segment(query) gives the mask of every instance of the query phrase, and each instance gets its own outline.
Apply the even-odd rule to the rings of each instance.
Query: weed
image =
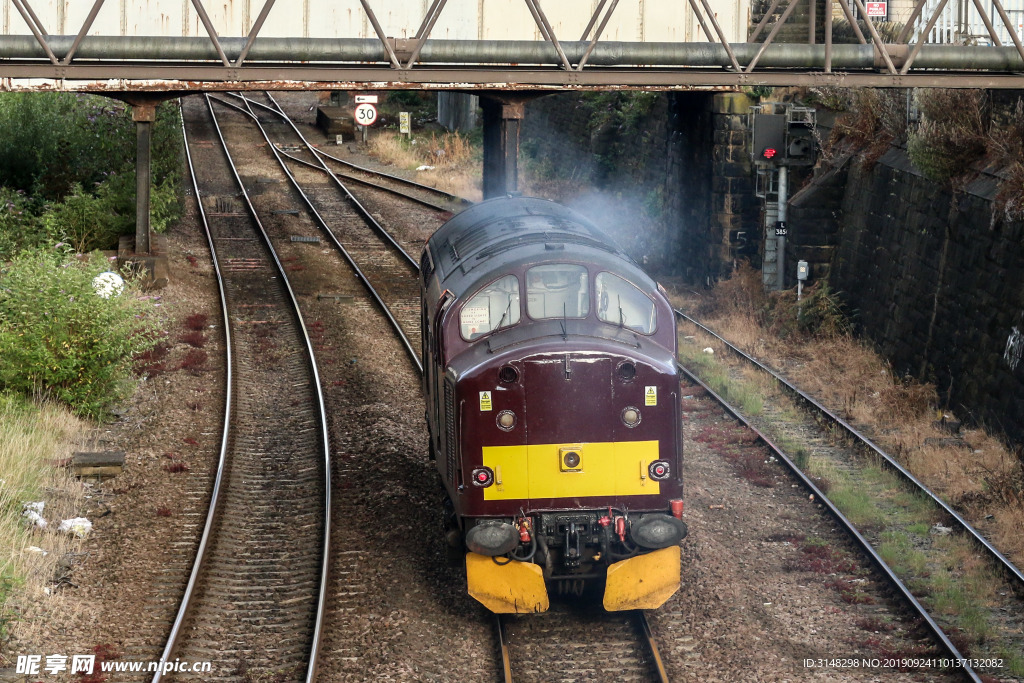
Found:
[[[170,350],[170,345],[164,341],[158,341],[151,348],[133,355],[133,368],[136,374],[147,376],[151,378],[163,373],[166,369],[165,360]]]
[[[841,574],[854,574],[859,571],[859,567],[853,558],[844,551],[836,549],[828,545],[822,539],[812,538],[806,540],[800,549],[801,554],[794,564],[788,567],[792,570],[799,570],[828,575]]]
[[[179,341],[187,344],[195,348],[201,348],[205,346],[206,342],[206,338],[203,332],[199,331],[191,331],[184,334],[179,337]]]
[[[896,625],[890,622],[877,617],[872,616],[858,619],[856,622],[857,627],[863,630],[876,633],[890,632],[896,629]]]
[[[206,329],[208,318],[207,314],[197,313],[188,316],[183,323],[188,330],[199,331]]]
[[[919,89],[916,95],[918,107],[922,115],[922,124],[908,137],[907,150],[912,162],[932,181],[943,183],[967,171],[971,163],[983,156],[986,150],[987,135],[985,122],[987,115],[984,91],[964,89]]]
[[[840,578],[828,581],[826,586],[835,590],[839,593],[840,599],[847,603],[852,605],[863,604],[873,604],[876,602],[873,596],[863,591],[858,580]]]
[[[198,349],[190,349],[180,363],[177,369],[185,370],[194,375],[200,374],[206,370],[206,364],[208,359],[208,355],[205,351]]]

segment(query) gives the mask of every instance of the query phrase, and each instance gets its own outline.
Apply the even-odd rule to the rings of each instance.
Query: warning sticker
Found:
[[[479,391],[480,411],[485,412],[492,411],[492,399],[490,391]]]
[[[645,393],[644,402],[645,406],[657,406],[657,386],[645,386]]]

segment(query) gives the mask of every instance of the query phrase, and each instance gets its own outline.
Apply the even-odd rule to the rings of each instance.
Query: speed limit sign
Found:
[[[373,124],[377,118],[377,111],[375,105],[368,103],[361,103],[356,106],[354,113],[356,123],[363,126],[368,126]]]

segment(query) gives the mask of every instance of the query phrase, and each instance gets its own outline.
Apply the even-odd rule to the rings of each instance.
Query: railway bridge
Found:
[[[249,0],[92,0],[0,0],[0,90],[77,90],[114,96],[133,104],[139,143],[139,205],[136,252],[148,254],[148,144],[156,101],[193,91],[320,89],[324,90],[441,90],[479,93],[483,99],[485,135],[484,196],[500,195],[515,187],[519,127],[525,101],[547,92],[592,89],[700,90],[760,86],[787,86],[1024,88],[1024,0],[770,0],[752,7],[751,0],[573,0],[555,3],[538,0]],[[853,38],[840,39],[833,34],[834,19],[845,20]]]

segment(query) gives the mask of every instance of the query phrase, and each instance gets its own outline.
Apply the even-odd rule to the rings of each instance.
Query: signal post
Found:
[[[768,103],[753,108],[751,156],[758,175],[759,196],[766,198],[765,221],[764,263],[762,269],[763,282],[766,288],[776,290],[785,289],[785,250],[789,229],[787,214],[789,183],[789,168],[793,166],[810,166],[814,164],[814,139],[815,109],[805,107],[796,107],[781,103]]]

